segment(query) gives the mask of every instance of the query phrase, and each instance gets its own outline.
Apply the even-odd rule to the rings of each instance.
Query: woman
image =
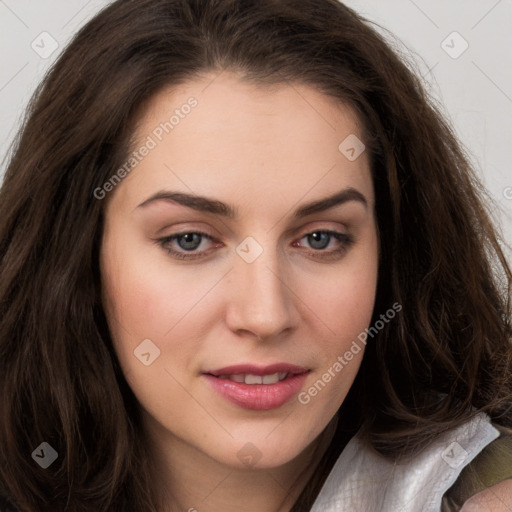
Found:
[[[486,211],[479,185],[458,142],[415,78],[375,31],[354,12],[335,0],[211,0],[139,0],[113,2],[78,33],[36,93],[0,191],[1,406],[0,485],[7,507],[21,511],[70,510],[76,511],[353,510],[369,511],[508,510],[512,477],[512,361],[510,299],[511,274]]]

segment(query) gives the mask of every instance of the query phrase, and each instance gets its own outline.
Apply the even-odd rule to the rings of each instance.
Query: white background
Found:
[[[391,31],[394,43],[414,61],[428,88],[441,104],[473,159],[476,168],[495,201],[496,215],[500,220],[507,243],[512,245],[512,174],[511,170],[512,122],[512,0],[348,0],[344,2],[370,20]],[[77,29],[109,1],[101,0],[0,0],[0,41],[1,45],[0,88],[0,142],[0,179],[6,167],[5,157],[19,125],[28,99],[45,72]],[[47,32],[58,42],[59,48],[48,58],[43,58],[30,47],[42,32]],[[468,43],[468,49],[455,59],[442,46],[442,42],[454,56]],[[450,36],[455,30],[460,36]]]

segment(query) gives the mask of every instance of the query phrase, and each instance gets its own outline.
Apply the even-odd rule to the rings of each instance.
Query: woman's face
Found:
[[[363,137],[354,112],[308,86],[294,84],[260,89],[225,71],[220,76],[208,75],[156,95],[138,122],[131,170],[108,194],[101,260],[105,308],[116,351],[126,378],[141,406],[146,427],[169,451],[184,445],[231,467],[277,467],[296,457],[326,428],[345,398],[360,366],[364,348],[357,336],[368,327],[373,310],[377,278],[378,244],[374,214],[374,194],[367,155],[357,141]]]

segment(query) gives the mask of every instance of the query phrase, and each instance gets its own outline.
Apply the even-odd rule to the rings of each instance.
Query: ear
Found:
[[[465,502],[460,512],[512,512],[512,479],[507,479],[478,493]]]

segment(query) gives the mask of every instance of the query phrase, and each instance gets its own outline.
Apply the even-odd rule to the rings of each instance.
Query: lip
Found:
[[[309,369],[284,363],[279,363],[264,367],[247,364],[235,365],[216,370],[205,372],[201,375],[215,391],[230,402],[242,408],[254,410],[269,410],[277,408],[283,405],[299,393],[310,371]],[[246,384],[218,378],[219,375],[249,374],[262,376],[280,372],[292,374],[285,379],[274,384]]]
[[[209,370],[202,373],[206,374],[210,374],[215,376],[224,375],[249,374],[261,376],[282,372],[297,374],[306,373],[310,369],[286,363],[278,363],[267,366],[258,366],[250,364],[244,364],[234,365],[215,370]]]

